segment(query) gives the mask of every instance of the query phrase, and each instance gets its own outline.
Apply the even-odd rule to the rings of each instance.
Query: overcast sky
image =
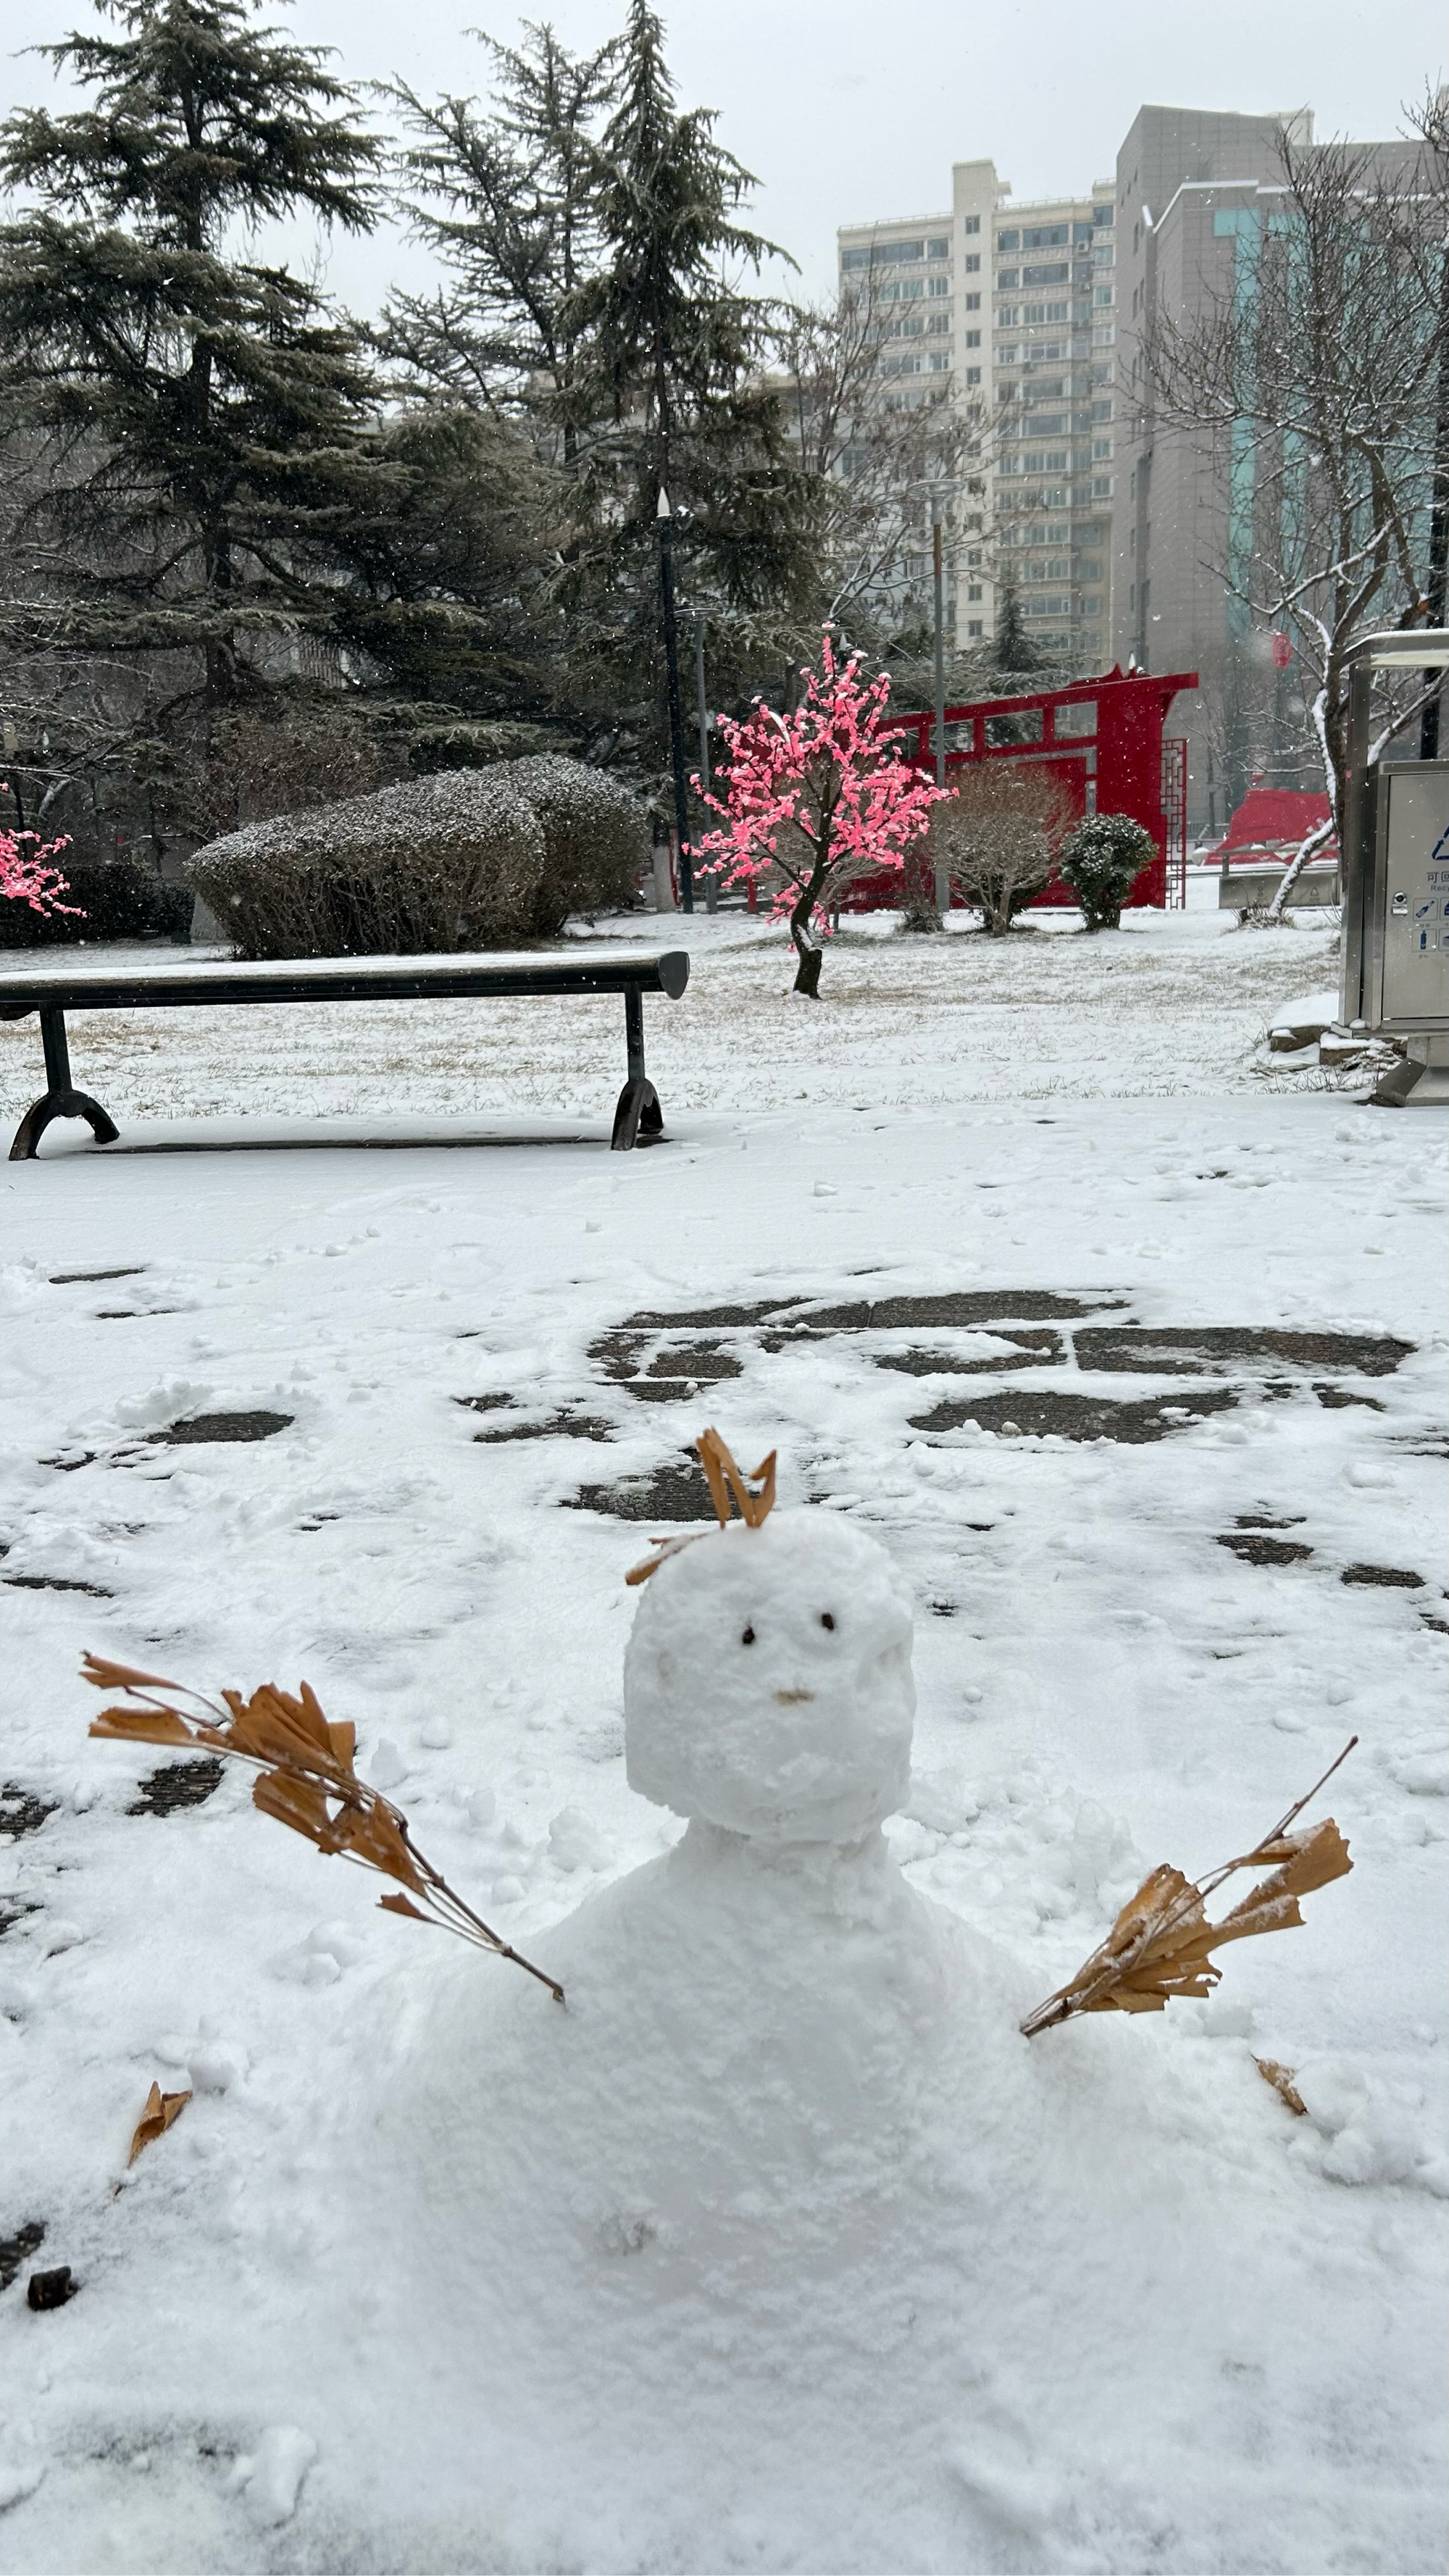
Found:
[[[1264,113],[1312,105],[1318,136],[1388,137],[1399,129],[1403,104],[1449,73],[1449,34],[1443,0],[1239,0],[975,0],[829,0],[660,0],[682,104],[717,108],[719,137],[761,180],[753,219],[800,262],[799,292],[824,296],[834,286],[836,225],[946,209],[952,160],[990,156],[1019,198],[1080,192],[1114,169],[1117,147],[1141,102]],[[485,57],[459,22],[459,0],[276,0],[265,11],[307,41],[334,47],[342,75],[362,83],[399,76],[420,93],[480,91]],[[420,251],[390,233],[366,243],[335,242],[327,255],[327,283],[357,310],[374,311],[395,275],[420,284],[428,273]],[[548,16],[571,46],[595,44],[623,19],[625,0],[534,0],[530,12],[466,0],[466,16],[509,42],[524,15]],[[92,20],[81,0],[15,0],[6,21],[33,44]],[[55,95],[49,67],[31,56],[4,60],[5,105]]]

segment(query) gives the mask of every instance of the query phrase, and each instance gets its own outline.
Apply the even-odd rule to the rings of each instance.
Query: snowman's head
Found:
[[[626,1655],[624,1692],[627,1768],[631,1787],[684,1817],[699,1817],[732,1831],[779,1841],[856,1841],[901,1806],[908,1783],[914,1700],[909,1597],[880,1545],[833,1511],[808,1508],[777,1512],[757,1528],[737,1521],[687,1546],[658,1566],[643,1591]]]

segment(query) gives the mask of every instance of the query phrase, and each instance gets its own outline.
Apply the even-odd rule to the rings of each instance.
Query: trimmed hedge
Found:
[[[346,801],[245,826],[195,852],[187,865],[188,880],[233,938],[242,957],[449,953],[510,946],[557,935],[570,913],[631,906],[649,846],[647,815],[639,801],[607,774],[558,755],[542,755],[485,768],[438,773]]]

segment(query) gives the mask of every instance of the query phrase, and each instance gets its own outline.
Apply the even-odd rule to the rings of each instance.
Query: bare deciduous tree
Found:
[[[1254,233],[1237,233],[1233,277],[1186,326],[1159,316],[1145,343],[1147,397],[1160,434],[1206,437],[1229,496],[1219,570],[1230,593],[1262,624],[1291,631],[1299,653],[1332,816],[1304,839],[1274,900],[1279,915],[1302,865],[1343,823],[1347,760],[1349,651],[1373,628],[1411,628],[1433,617],[1429,537],[1436,451],[1443,446],[1449,307],[1445,244],[1449,181],[1449,117],[1442,96],[1416,118],[1416,136],[1389,167],[1370,151],[1340,144],[1310,146],[1279,138],[1280,177]],[[1422,695],[1412,679],[1385,693],[1383,743],[1409,719]]]
[[[891,332],[904,326],[887,311],[872,273],[831,307],[791,307],[781,330],[779,383],[793,444],[817,501],[817,550],[825,573],[828,617],[856,640],[880,649],[924,615],[924,593],[914,588],[918,564],[930,553],[931,494],[945,495],[947,509],[971,465],[977,432],[944,394],[913,408],[891,408],[907,398],[890,394]]]
[[[985,930],[994,937],[1008,933],[1017,914],[1049,884],[1055,872],[1061,840],[1072,819],[1070,800],[1060,780],[1041,763],[989,758],[958,771],[949,781],[949,793],[933,810],[926,841],[933,865],[945,871],[954,889],[982,910]]]

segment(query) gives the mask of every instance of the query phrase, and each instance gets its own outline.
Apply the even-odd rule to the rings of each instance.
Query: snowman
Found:
[[[887,1553],[857,1525],[818,1507],[772,1512],[738,1480],[754,1515],[663,1546],[649,1563],[624,1665],[625,1746],[629,1785],[685,1822],[673,1848],[592,1897],[529,1947],[567,1992],[566,2012],[542,2011],[536,1988],[485,1973],[465,1954],[413,1984],[402,2095],[427,2132],[427,2184],[440,2223],[477,2225],[508,2266],[574,2267],[566,2303],[626,2254],[634,2293],[733,2292],[825,2271],[891,2230],[893,2212],[954,2154],[961,2113],[949,2106],[964,2051],[973,2066],[980,2138],[999,2131],[1004,2158],[1020,2154],[1006,2139],[1032,2080],[1017,2022],[1027,1995],[1008,1962],[905,1880],[881,1829],[908,1795],[914,1702],[911,1600]]]

